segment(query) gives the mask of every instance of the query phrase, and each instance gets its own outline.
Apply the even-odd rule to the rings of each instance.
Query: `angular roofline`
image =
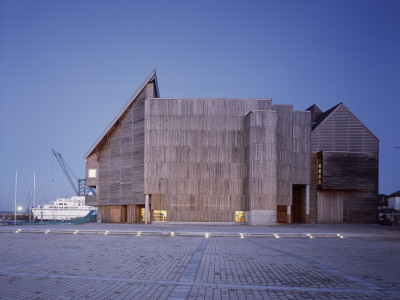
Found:
[[[339,107],[342,102],[324,112],[323,113],[316,121],[315,119],[315,123],[312,127],[312,131],[313,130],[318,127],[321,123],[323,123],[325,119],[329,117],[330,115],[331,114]]]
[[[318,108],[322,113],[322,110],[315,104],[312,105],[305,110],[309,111],[313,108],[311,107],[315,107]]]
[[[332,114],[341,106],[343,106],[350,115],[354,117],[357,122],[366,130],[379,142],[381,141],[363,124],[347,107],[341,102],[340,103],[323,113],[323,115],[317,120],[316,124],[312,127],[312,131],[313,131],[319,126],[325,122],[330,116]]]
[[[155,85],[156,92],[156,96],[159,97],[158,82],[157,83],[156,69],[153,69],[152,71],[142,83],[132,96],[129,99],[123,107],[103,132],[100,136],[85,154],[83,159],[87,159],[87,158],[94,150],[102,140],[112,128],[123,114],[128,108],[135,100],[142,91],[143,91],[147,84],[154,81]]]
[[[254,101],[252,100],[261,101],[272,101],[272,99],[270,98],[169,98],[171,97],[163,98],[158,97],[156,98],[146,98],[152,100],[152,99],[163,100],[219,100],[217,101],[222,100],[220,101],[227,100],[234,100],[232,101],[238,100],[242,101],[243,100],[249,100]]]

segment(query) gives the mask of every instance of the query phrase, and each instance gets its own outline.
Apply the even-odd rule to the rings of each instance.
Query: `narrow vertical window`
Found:
[[[322,165],[321,161],[318,161],[318,185],[321,185],[322,183]]]

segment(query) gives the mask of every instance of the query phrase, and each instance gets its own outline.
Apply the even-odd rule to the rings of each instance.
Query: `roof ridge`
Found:
[[[312,126],[312,130],[313,130],[317,127],[334,111],[343,103],[341,101],[340,103],[331,108],[323,113],[316,121],[314,125]]]
[[[86,153],[85,152],[84,159],[85,159],[91,154],[100,142],[102,140],[115,124],[121,116],[126,110],[134,101],[141,92],[143,91],[147,84],[153,81],[155,82],[155,87],[157,96],[159,97],[158,85],[157,80],[156,74],[156,70],[155,67],[142,83],[139,87],[129,99],[123,107],[119,112],[113,119],[100,136],[94,143]]]

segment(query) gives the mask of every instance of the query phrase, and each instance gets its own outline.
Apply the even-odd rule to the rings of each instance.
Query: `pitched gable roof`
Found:
[[[340,107],[344,108],[349,114],[351,116],[362,126],[365,130],[379,142],[381,141],[363,124],[347,107],[341,102],[340,103],[323,113],[320,118],[316,120],[316,123],[312,126],[312,130],[314,130],[319,126],[325,122],[331,115],[333,115],[336,110]]]
[[[306,111],[310,111],[311,113],[311,118],[312,124],[315,124],[316,121],[323,113],[320,109],[316,104],[313,104],[313,105],[306,109]]]
[[[340,103],[326,111],[316,120],[314,126],[313,124],[312,130],[313,130],[317,127],[328,117],[337,109],[342,102]]]
[[[160,97],[159,93],[157,80],[156,71],[154,68],[152,71],[143,82],[135,92],[130,98],[124,106],[114,118],[108,126],[103,132],[100,136],[86,153],[83,158],[86,159],[95,149],[98,145],[117,122],[124,113],[136,99],[139,95],[145,88],[148,83],[153,82],[155,87],[156,97]]]

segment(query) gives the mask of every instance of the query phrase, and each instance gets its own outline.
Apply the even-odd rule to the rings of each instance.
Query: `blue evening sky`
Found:
[[[0,0],[0,210],[14,209],[14,187],[15,169],[18,168],[18,205],[26,206],[35,170],[36,178],[37,202],[46,201],[55,200],[55,196],[73,196],[73,191],[49,148],[59,151],[78,177],[84,177],[84,163],[83,156],[153,68],[157,69],[161,97],[234,97],[271,98],[275,104],[293,104],[295,109],[303,110],[315,103],[324,111],[342,101],[380,140],[380,167],[379,192],[389,194],[400,189],[399,170],[400,148],[400,1],[354,1],[350,0],[326,1],[179,1],[67,0]]]

